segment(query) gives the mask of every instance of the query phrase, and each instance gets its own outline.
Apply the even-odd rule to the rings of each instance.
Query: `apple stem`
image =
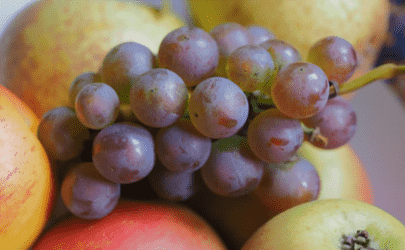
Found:
[[[397,65],[392,63],[388,63],[375,68],[362,76],[349,82],[347,82],[339,86],[339,95],[345,94],[354,91],[367,85],[377,80],[389,79],[401,74],[405,74],[405,65]]]

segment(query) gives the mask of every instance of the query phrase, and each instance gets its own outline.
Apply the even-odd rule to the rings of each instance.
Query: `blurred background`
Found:
[[[358,121],[356,134],[350,143],[364,164],[371,180],[375,194],[375,205],[385,210],[397,218],[405,224],[405,156],[404,152],[405,148],[405,105],[393,89],[386,81],[378,81],[358,91],[351,101],[357,114]],[[390,44],[383,49],[382,54],[378,63],[390,61],[395,61],[400,62],[405,61],[400,46],[400,39],[404,39],[405,34],[404,31],[405,24],[395,24],[400,19],[391,17],[390,23],[393,34],[396,38],[391,40],[396,41],[397,46]],[[0,35],[6,26],[19,11],[29,4],[33,0],[2,0],[0,3]],[[182,14],[188,7],[180,3],[175,10]],[[159,6],[160,1],[148,1],[151,5]],[[185,20],[190,20],[190,17],[184,16]],[[391,2],[401,3],[402,1],[397,0]]]

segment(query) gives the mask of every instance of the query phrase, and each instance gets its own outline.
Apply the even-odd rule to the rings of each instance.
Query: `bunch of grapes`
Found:
[[[310,50],[307,61],[303,61],[297,49],[287,42],[278,39],[267,28],[256,26],[245,27],[236,23],[223,23],[207,32],[199,28],[183,27],[173,31],[164,38],[156,56],[144,45],[133,42],[125,42],[111,49],[105,58],[98,72],[84,72],[73,81],[69,90],[70,106],[53,108],[43,116],[37,134],[60,173],[62,198],[67,208],[76,216],[87,219],[102,218],[112,211],[120,198],[122,186],[147,180],[158,197],[173,201],[183,201],[195,194],[199,186],[197,174],[205,185],[215,194],[228,197],[238,197],[256,190],[261,199],[270,200],[279,211],[318,198],[320,183],[319,176],[312,164],[297,156],[297,152],[305,140],[320,148],[329,149],[340,147],[349,141],[356,129],[356,115],[350,103],[338,96],[339,88],[352,76],[357,65],[356,53],[350,43],[338,37],[328,37],[319,41]],[[145,192],[141,189],[132,192]]]

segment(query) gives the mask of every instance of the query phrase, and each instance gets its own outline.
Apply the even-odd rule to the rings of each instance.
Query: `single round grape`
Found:
[[[302,122],[307,126],[312,128],[319,127],[321,135],[322,135],[328,139],[328,142],[326,146],[322,143],[318,141],[311,142],[312,144],[318,147],[326,149],[331,149],[339,147],[347,143],[354,136],[356,129],[357,125],[357,121],[356,114],[352,105],[348,101],[341,97],[337,96],[329,100],[324,108],[319,112],[313,116],[308,118],[302,119]]]
[[[229,22],[227,23],[223,23],[216,26],[209,32],[216,42],[218,46],[219,56],[219,63],[216,72],[216,76],[226,77],[226,72],[225,70],[228,58],[231,54],[234,51],[238,48],[245,45],[252,44],[253,40],[250,34],[245,27],[237,23],[233,22]]]
[[[184,81],[187,87],[196,86],[202,81],[213,76],[218,65],[219,57],[218,47],[215,41],[209,33],[200,28],[195,27],[191,28],[186,26],[175,30],[166,35],[160,45],[158,55],[158,61],[159,67],[166,68],[178,74]]]
[[[178,122],[168,127],[160,129],[155,140],[157,156],[163,165],[169,170],[175,172],[193,172],[201,168],[208,158],[211,151],[212,140],[203,135],[195,128],[190,120],[186,119],[180,119]]]
[[[315,200],[318,198],[320,191],[320,180],[318,172],[311,163],[301,158],[299,158],[292,162],[277,164],[271,164],[265,167],[263,177],[261,182],[257,189],[254,192],[265,205],[272,211],[279,213],[298,205]]]
[[[229,137],[237,133],[247,120],[249,108],[247,99],[243,91],[234,83],[226,78],[218,77],[213,77],[201,82],[194,90],[189,101],[189,108],[190,118],[193,124],[197,129],[201,133],[207,137],[217,139]]]
[[[85,219],[99,219],[108,215],[116,206],[120,197],[120,184],[117,184],[110,181],[101,176],[95,168],[93,163],[89,162],[79,164],[69,171],[62,182],[61,193],[62,200],[70,212],[76,216]]]
[[[247,136],[250,148],[255,154],[258,157],[263,161],[270,163],[280,163],[288,161],[294,156],[303,143],[304,137],[304,133],[299,120],[291,118],[283,114],[277,109],[273,108],[262,112],[253,119],[249,126]]]
[[[266,28],[261,26],[253,25],[247,27],[247,31],[250,33],[252,40],[252,44],[254,45],[258,45],[269,40],[274,39],[277,37],[270,31]]]
[[[186,111],[186,107],[188,96],[187,88],[182,79],[175,73],[167,69],[157,68],[158,69],[153,69],[145,73],[132,82],[132,85],[130,95],[130,102],[131,108],[137,118],[145,125],[158,128],[172,125],[180,119]]]
[[[218,195],[229,197],[238,197],[249,193],[256,189],[259,184],[263,174],[263,169],[264,163],[255,156],[249,148],[247,139],[240,136],[234,135],[232,137],[221,139],[213,143],[210,156],[207,161],[201,169],[201,174],[204,182],[210,190]]]
[[[358,64],[356,52],[354,48],[351,43],[344,39],[339,37],[334,36],[330,36],[320,40],[316,43],[310,48],[307,61],[317,65],[323,70],[330,81],[336,81],[340,85],[347,81],[354,73],[356,69]]]
[[[99,72],[101,76],[102,82],[112,86],[118,95],[121,103],[129,103],[129,94],[131,86],[131,80],[152,69],[155,65],[156,60],[155,57],[148,47],[132,41],[130,42],[125,42],[118,45],[111,49],[105,57]]]
[[[302,61],[302,57],[298,51],[294,46],[287,42],[279,39],[272,39],[260,44],[260,46],[268,51],[272,57],[275,63],[276,69],[279,70],[289,64]]]
[[[272,85],[270,91],[266,90],[266,95],[270,92],[272,100],[278,109],[283,113],[294,118],[300,119],[312,116],[324,108],[329,97],[329,82],[327,77],[323,71],[319,67],[314,64],[303,62],[298,62],[287,65],[278,72]]]
[[[264,49],[258,46],[252,45],[245,45],[235,50],[230,56],[227,62],[226,68],[226,72],[229,79],[238,85],[243,91],[248,92],[252,92],[258,90],[259,86],[263,85],[270,80],[275,73],[274,61],[269,53]]]
[[[92,160],[95,166],[102,176],[115,183],[119,183],[123,184],[132,183],[140,180],[147,176],[151,171],[155,163],[154,141],[150,132],[140,125],[128,123],[116,123],[105,128],[99,132],[93,142]]]
[[[195,172],[174,172],[167,170],[164,166],[160,164],[156,164],[151,173],[147,177],[150,184],[157,195],[162,198],[167,200],[176,201],[184,201],[191,197],[197,191],[197,187],[195,182],[194,177]]]
[[[83,87],[89,84],[94,83],[101,82],[101,77],[99,74],[92,72],[86,72],[82,74],[81,74],[74,79],[70,86],[69,91],[69,101],[71,108],[75,108],[75,101],[78,94]]]
[[[103,128],[114,122],[118,116],[119,112],[119,98],[117,94],[112,87],[106,84],[102,83],[93,83],[85,86],[83,88],[78,94],[75,102],[75,106],[76,114],[78,118],[82,124],[89,128],[98,130]]]
[[[40,123],[38,127],[37,136],[43,146],[50,157],[57,160],[63,161],[67,161],[79,156],[84,151],[84,144],[87,139],[89,139],[90,134],[89,129],[84,126],[78,119],[74,111],[68,107],[58,107],[49,111],[42,116]]]

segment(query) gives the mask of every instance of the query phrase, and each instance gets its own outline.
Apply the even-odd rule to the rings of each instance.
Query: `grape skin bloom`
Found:
[[[246,96],[240,87],[226,78],[218,77],[212,77],[200,83],[191,95],[189,102],[190,119],[197,130],[207,137],[217,139],[229,137],[237,133],[247,120],[249,108]]]

